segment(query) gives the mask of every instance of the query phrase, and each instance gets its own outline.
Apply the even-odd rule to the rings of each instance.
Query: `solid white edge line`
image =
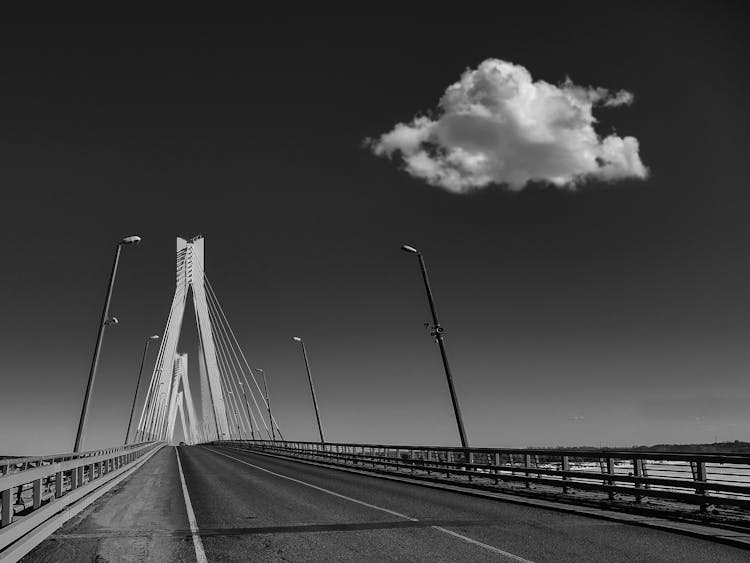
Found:
[[[407,520],[416,522],[418,519],[347,496],[282,474],[277,473],[235,457],[206,447],[210,451],[239,462],[269,474],[295,482],[340,498],[402,518]],[[534,562],[498,548],[444,528],[437,526],[431,526],[431,528],[493,552],[516,561],[524,563],[532,563]]]
[[[198,528],[197,523],[190,499],[180,459],[178,448],[175,446],[175,452],[177,459],[178,467],[181,481],[185,504],[195,551],[198,563],[207,563],[207,559],[202,542],[202,540],[198,532]]]

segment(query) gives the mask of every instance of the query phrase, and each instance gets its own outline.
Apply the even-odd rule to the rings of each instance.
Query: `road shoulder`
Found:
[[[123,561],[192,561],[195,557],[192,545],[188,520],[180,486],[180,482],[174,448],[165,446],[132,475],[65,524],[24,558],[25,562],[69,562],[86,560]]]

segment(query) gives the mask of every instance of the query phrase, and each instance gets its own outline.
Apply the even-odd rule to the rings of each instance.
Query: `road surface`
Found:
[[[71,521],[27,556],[26,561],[201,561],[261,561],[419,561],[442,562],[471,561],[595,562],[642,561],[750,561],[750,551],[661,531],[480,498],[218,447],[197,446],[163,449],[130,478]]]

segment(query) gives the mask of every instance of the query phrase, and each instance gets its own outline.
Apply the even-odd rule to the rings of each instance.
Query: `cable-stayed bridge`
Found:
[[[271,438],[281,431],[271,412],[266,396],[242,349],[213,288],[206,275],[204,265],[204,237],[197,237],[189,240],[177,238],[176,287],[157,358],[135,433],[135,441],[173,439],[178,413],[182,424],[186,444],[193,444],[214,439],[254,439],[256,435]],[[199,339],[197,366],[200,394],[200,403],[197,408],[193,401],[188,378],[188,357],[177,350],[188,296],[192,294]]]
[[[470,448],[466,439],[424,265],[419,257],[433,315],[432,333],[440,347],[453,398],[462,447],[326,442],[319,417],[320,442],[291,441],[273,415],[264,375],[252,369],[205,270],[204,238],[177,239],[175,291],[163,333],[149,338],[160,342],[156,360],[143,396],[136,395],[124,443],[93,451],[83,451],[86,412],[101,342],[119,256],[118,246],[74,453],[0,460],[0,561],[516,561],[747,561],[750,555],[750,455],[639,452],[635,451]],[[191,358],[179,348],[186,306],[191,295],[198,332],[198,354]],[[184,445],[175,445],[179,427]],[[308,366],[310,389],[315,402],[315,392]]]

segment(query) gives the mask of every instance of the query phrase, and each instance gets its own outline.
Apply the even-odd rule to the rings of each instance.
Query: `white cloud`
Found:
[[[518,191],[532,181],[572,187],[588,179],[611,181],[626,178],[646,178],[648,171],[639,158],[639,145],[636,138],[611,135],[601,139],[594,130],[595,119],[591,110],[597,105],[610,106],[630,105],[634,95],[624,90],[613,93],[606,89],[577,86],[569,79],[558,87],[543,81],[533,81],[529,71],[522,66],[495,59],[487,59],[474,70],[467,70],[458,82],[448,87],[440,101],[436,119],[420,116],[408,123],[399,123],[390,132],[366,141],[376,155],[389,157],[399,154],[408,173],[429,183],[459,193],[497,183]]]

